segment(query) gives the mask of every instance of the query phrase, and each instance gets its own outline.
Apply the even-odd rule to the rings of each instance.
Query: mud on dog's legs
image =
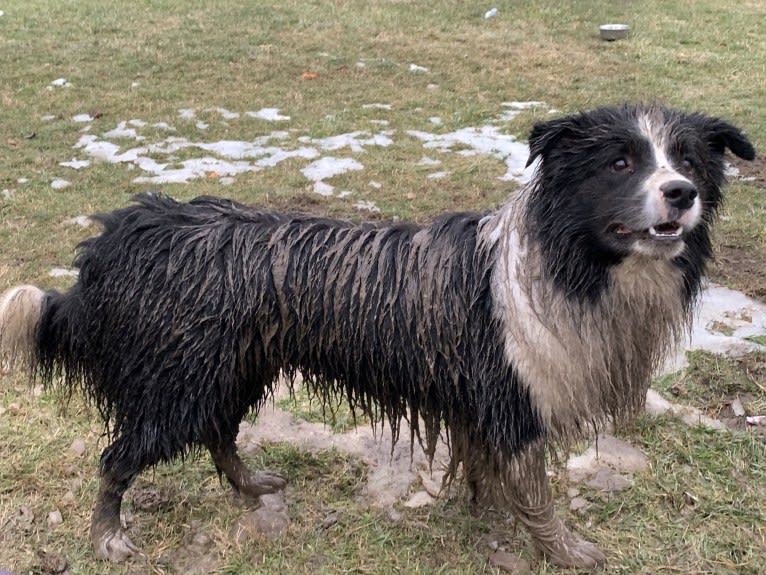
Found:
[[[254,499],[262,495],[276,492],[286,487],[286,480],[282,475],[269,471],[255,471],[250,469],[242,460],[238,454],[234,438],[230,440],[216,445],[207,445],[219,473],[223,473],[235,491],[247,497]]]
[[[123,440],[119,439],[105,450],[101,460],[100,485],[96,504],[92,516],[90,536],[97,558],[117,562],[124,561],[138,552],[138,548],[134,545],[121,527],[120,518],[120,513],[123,496],[133,480],[143,468],[123,459],[116,459],[114,455],[120,452],[120,444]]]
[[[580,538],[569,530],[555,513],[552,490],[545,466],[545,450],[543,442],[537,442],[530,447],[513,457],[507,465],[503,479],[504,494],[515,516],[530,532],[538,548],[553,564],[564,567],[590,568],[599,566],[605,562],[605,556],[596,545]]]

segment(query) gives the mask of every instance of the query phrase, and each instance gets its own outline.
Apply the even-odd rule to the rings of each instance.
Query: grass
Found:
[[[674,2],[495,2],[499,15],[485,21],[483,5],[455,0],[357,2],[322,0],[184,2],[171,0],[118,3],[29,0],[6,5],[0,21],[3,81],[0,85],[0,187],[11,199],[0,199],[0,288],[23,282],[64,289],[72,279],[48,277],[50,268],[70,266],[75,245],[95,230],[65,223],[69,218],[124,206],[132,194],[157,187],[133,182],[137,171],[102,161],[78,172],[58,164],[83,154],[73,148],[86,125],[70,120],[76,114],[91,113],[90,134],[99,135],[130,119],[172,124],[175,135],[195,141],[252,140],[278,129],[291,130],[285,149],[297,149],[299,137],[322,138],[358,130],[395,132],[391,146],[332,152],[339,157],[356,157],[365,167],[327,181],[352,193],[348,198],[318,196],[300,172],[306,161],[290,159],[270,169],[239,175],[228,187],[212,176],[159,188],[181,199],[212,193],[280,209],[309,211],[343,217],[423,220],[442,210],[489,209],[503,200],[515,186],[499,179],[506,167],[496,158],[426,150],[407,130],[443,133],[490,123],[520,138],[552,108],[565,112],[626,100],[656,101],[724,117],[743,127],[759,149],[766,145],[766,46],[761,40],[764,3],[709,0]],[[257,573],[492,573],[484,537],[499,532],[502,543],[531,561],[536,575],[556,572],[529,554],[526,536],[498,516],[473,517],[460,500],[441,501],[432,507],[388,513],[367,507],[362,496],[365,466],[335,451],[308,454],[286,445],[269,445],[250,462],[281,470],[290,478],[289,507],[292,523],[284,539],[235,543],[229,532],[247,509],[221,486],[207,458],[160,467],[142,477],[136,489],[149,484],[172,492],[171,508],[153,513],[131,510],[131,531],[147,556],[126,567],[94,562],[87,538],[99,454],[105,445],[95,412],[75,398],[65,406],[49,394],[31,392],[23,375],[3,374],[0,401],[0,566],[21,573],[39,564],[38,550],[45,549],[66,556],[72,573],[171,573],[179,570],[234,574]],[[608,551],[610,573],[758,573],[766,550],[766,474],[763,436],[742,430],[718,435],[665,419],[642,419],[623,433],[650,457],[650,472],[637,476],[633,489],[608,499],[586,492],[593,505],[582,515],[562,510],[569,522]],[[738,180],[729,187],[726,213],[717,230],[718,261],[712,277],[758,297],[766,297],[766,193]],[[716,415],[738,394],[752,413],[766,413],[762,356],[733,360],[696,355],[682,380],[688,394],[678,398]],[[624,20],[634,28],[628,41],[604,43],[597,38],[598,23]],[[498,122],[505,101],[545,101],[508,122]],[[274,106],[292,119],[277,126],[243,113]],[[320,416],[306,395],[289,408],[308,420]],[[192,108],[208,126],[203,132],[177,115],[181,108]],[[186,148],[170,159],[156,152],[157,161],[180,162],[197,154]],[[188,544],[199,533],[209,539],[198,558]],[[555,478],[559,502],[566,502],[567,481],[561,473]],[[374,201],[381,213],[362,212],[352,206],[359,200]],[[155,143],[169,134],[149,126],[141,132]],[[60,526],[49,528],[46,516],[57,508],[64,517]],[[443,161],[436,169],[417,165],[424,154]],[[348,413],[337,411],[338,431],[348,427]],[[86,442],[83,456],[69,449],[77,438]],[[64,177],[71,186],[53,191],[51,180]],[[215,108],[240,112],[240,118],[226,120]],[[339,520],[327,529],[321,522],[335,511]],[[440,181],[425,177],[436,170],[450,172]],[[56,78],[67,78],[72,87],[51,87]],[[425,74],[410,72],[412,62],[429,69]],[[316,80],[301,79],[304,71],[317,72]],[[389,103],[391,110],[364,106]]]

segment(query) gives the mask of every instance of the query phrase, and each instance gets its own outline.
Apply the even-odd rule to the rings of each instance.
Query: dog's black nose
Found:
[[[696,187],[686,180],[672,180],[662,184],[660,188],[667,203],[672,207],[681,210],[685,210],[691,208],[698,193]]]

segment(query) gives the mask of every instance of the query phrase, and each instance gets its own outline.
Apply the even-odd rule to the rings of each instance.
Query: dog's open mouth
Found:
[[[672,241],[680,239],[683,234],[684,230],[683,226],[676,221],[672,221],[655,225],[643,230],[634,230],[622,224],[615,225],[612,230],[614,234],[623,237],[628,237],[638,239],[649,239],[659,241]]]

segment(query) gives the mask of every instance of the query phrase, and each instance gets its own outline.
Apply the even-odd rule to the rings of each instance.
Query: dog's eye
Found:
[[[622,172],[627,170],[631,167],[629,161],[625,158],[619,158],[612,163],[612,169],[616,172]]]
[[[689,171],[691,171],[694,167],[694,165],[692,161],[688,158],[684,158],[681,162],[681,166],[684,170]]]

